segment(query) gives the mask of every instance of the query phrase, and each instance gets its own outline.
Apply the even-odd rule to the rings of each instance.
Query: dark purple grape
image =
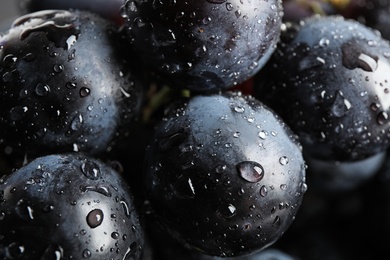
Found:
[[[120,45],[120,37],[116,26],[92,13],[79,11],[72,12],[47,10],[29,14],[17,19],[10,30],[0,38],[0,137],[7,153],[25,152],[29,155],[41,155],[56,152],[81,151],[94,155],[104,152],[112,145],[115,140],[127,132],[139,114],[145,85],[133,67],[131,58]]]
[[[261,250],[277,241],[288,228],[300,206],[303,195],[306,190],[305,177],[305,167],[300,147],[295,136],[279,117],[252,97],[235,92],[228,92],[222,94],[194,96],[177,104],[157,127],[148,149],[145,178],[147,195],[153,210],[166,230],[170,234],[182,244],[209,255],[226,257],[243,255]]]
[[[260,71],[256,78],[254,86],[257,98],[261,100],[281,115],[294,132],[299,135],[304,152],[315,159],[339,161],[356,161],[366,159],[389,148],[390,126],[389,114],[390,110],[390,76],[387,72],[390,68],[390,44],[373,30],[363,24],[337,16],[317,17],[307,19],[299,25],[286,26],[277,49],[264,70]]]
[[[133,197],[130,189],[119,174],[115,170],[99,160],[80,154],[65,154],[63,155],[51,155],[37,158],[21,168],[8,175],[1,177],[0,183],[0,259],[7,259],[135,259],[142,259],[144,243],[144,233],[139,214],[134,206]]]
[[[202,91],[229,88],[248,79],[258,71],[268,59],[274,48],[279,36],[281,23],[281,1],[277,0],[261,1],[236,0],[230,1],[207,0],[176,1],[164,0],[160,1],[146,0],[127,0],[123,12],[126,17],[125,25],[128,29],[129,43],[146,66],[157,72],[170,86],[178,88],[186,88],[198,91]]]

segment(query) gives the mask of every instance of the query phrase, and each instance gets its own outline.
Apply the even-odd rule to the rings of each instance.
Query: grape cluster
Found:
[[[390,80],[389,5],[386,1],[366,0],[189,0],[128,0],[92,1],[18,0],[19,16],[10,23],[2,24],[0,35],[0,259],[125,259],[144,260],[187,259],[193,260],[230,259],[252,260],[259,259],[355,259],[378,258],[385,254],[390,227],[387,220],[389,213]]]

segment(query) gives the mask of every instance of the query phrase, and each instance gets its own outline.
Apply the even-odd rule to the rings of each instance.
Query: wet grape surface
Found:
[[[85,259],[130,260],[257,260],[261,259],[305,260],[384,259],[390,237],[389,212],[390,79],[389,2],[378,0],[191,0],[93,0],[3,0],[0,4],[0,259],[41,259],[46,260]]]

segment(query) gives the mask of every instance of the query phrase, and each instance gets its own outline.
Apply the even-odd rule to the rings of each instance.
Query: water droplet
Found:
[[[371,110],[376,111],[378,111],[381,106],[380,105],[380,104],[373,102],[370,106]]]
[[[118,232],[113,232],[112,231],[111,236],[113,239],[118,239],[120,236]]]
[[[376,70],[378,66],[378,57],[367,53],[364,53],[362,49],[357,43],[350,41],[348,42],[343,44],[341,48],[342,48],[342,62],[345,67],[349,69],[354,69],[359,68],[363,70],[368,72],[372,72]]]
[[[287,189],[287,185],[285,184],[281,184],[280,187],[280,189],[285,190]]]
[[[235,106],[234,109],[235,112],[239,113],[243,113],[245,110],[245,108],[241,106]]]
[[[268,192],[268,191],[265,185],[263,185],[260,189],[260,195],[263,197],[267,196]]]
[[[373,47],[377,46],[377,42],[374,40],[370,40],[366,43],[370,46]]]
[[[289,159],[285,156],[283,156],[279,158],[279,161],[281,165],[287,165],[289,163]]]
[[[301,190],[302,193],[305,193],[307,191],[308,187],[306,183],[302,183]]]
[[[232,4],[228,2],[227,4],[226,2],[226,9],[229,11],[233,10],[233,5]]]
[[[9,244],[7,250],[5,250],[6,252],[6,259],[16,259],[21,258],[25,251],[25,247],[22,245],[16,242]]]
[[[253,70],[257,68],[258,64],[258,63],[254,61],[249,65],[248,69],[251,70]]]
[[[319,42],[319,46],[321,47],[325,47],[329,45],[330,43],[330,41],[326,38],[321,38]]]
[[[75,44],[77,40],[77,36],[75,35],[71,35],[66,39],[67,49],[68,50]]]
[[[234,132],[233,135],[233,137],[236,138],[240,137],[241,133],[237,131],[238,132]]]
[[[245,161],[240,163],[236,165],[239,174],[243,179],[249,182],[256,183],[254,182],[259,182],[264,176],[264,171],[263,166],[256,162],[252,161]]]
[[[70,61],[74,59],[75,59],[76,53],[75,55],[76,51],[74,48],[73,51],[72,49],[68,55],[68,61]]]
[[[207,52],[207,47],[204,45],[196,49],[195,53],[196,57],[200,57],[204,56]]]
[[[366,71],[368,71],[372,72],[376,70],[378,66],[377,62],[377,58],[376,57],[372,57],[363,53],[362,53],[358,56],[359,62],[359,67]]]
[[[81,129],[83,122],[83,118],[81,114],[77,115],[76,115],[71,122],[70,127],[73,131],[77,131]]]
[[[236,18],[239,18],[241,15],[241,10],[236,10],[235,13]]]
[[[212,20],[211,17],[205,17],[202,19],[202,23],[205,25],[209,24],[211,21]],[[203,32],[203,29],[201,29],[201,32]]]
[[[77,83],[69,82],[67,82],[66,85],[67,88],[70,89],[75,89],[77,87]]]
[[[336,91],[334,99],[330,109],[331,109],[332,114],[337,117],[341,117],[345,115],[351,108],[352,106],[350,102],[346,99],[344,98],[343,93],[339,90],[340,91]]]
[[[104,217],[103,211],[99,209],[95,209],[91,211],[90,211],[87,216],[86,221],[87,219],[87,223],[91,228],[95,228],[101,225],[103,221]]]
[[[40,260],[62,260],[63,258],[63,249],[61,246],[54,244],[50,244],[46,249]]]
[[[90,95],[90,89],[86,87],[82,87],[81,89],[80,87],[79,95],[80,93],[80,97],[82,97],[82,98],[87,96]]]
[[[101,176],[101,172],[99,166],[94,162],[90,160],[86,160],[82,162],[81,169],[83,173],[88,179],[95,180],[99,179]]]
[[[54,64],[53,71],[57,73],[61,73],[64,69],[64,66],[62,65],[56,64],[55,66]]]
[[[383,125],[384,124],[388,121],[389,115],[388,116],[387,112],[383,111],[379,113],[377,117],[377,122],[379,125]]]
[[[259,132],[258,135],[261,139],[265,140],[268,136],[269,135],[267,131],[263,130]]]
[[[38,83],[35,88],[35,93],[39,96],[44,97],[42,96],[47,96],[50,91],[50,87],[46,84]]]
[[[236,213],[236,207],[234,205],[230,204],[226,206],[220,206],[217,211],[217,213],[220,217],[225,218],[229,218],[233,217]]]
[[[82,256],[84,258],[90,258],[92,255],[91,251],[87,249],[85,249],[84,251],[83,249]]]
[[[17,203],[16,208],[16,212],[20,218],[25,219],[23,220],[29,221],[34,220],[34,211],[29,201],[24,199],[20,199]]]
[[[17,57],[11,54],[6,54],[8,55],[5,55],[3,59],[3,63],[2,66],[6,68],[13,67],[16,63],[18,59]]]
[[[217,174],[218,172],[219,174],[224,172],[226,170],[227,166],[225,165],[220,165],[218,166],[217,166],[215,170]]]

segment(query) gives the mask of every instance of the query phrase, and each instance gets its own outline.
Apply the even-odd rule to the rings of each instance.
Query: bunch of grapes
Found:
[[[390,228],[387,220],[390,210],[389,189],[390,165],[387,152],[390,146],[390,4],[379,0],[188,0],[77,0],[21,0],[16,3],[20,14],[10,23],[2,23],[0,35],[0,259],[61,259],[144,260],[187,259],[193,260],[230,259],[252,260],[261,259],[347,259],[378,258],[385,254]]]

